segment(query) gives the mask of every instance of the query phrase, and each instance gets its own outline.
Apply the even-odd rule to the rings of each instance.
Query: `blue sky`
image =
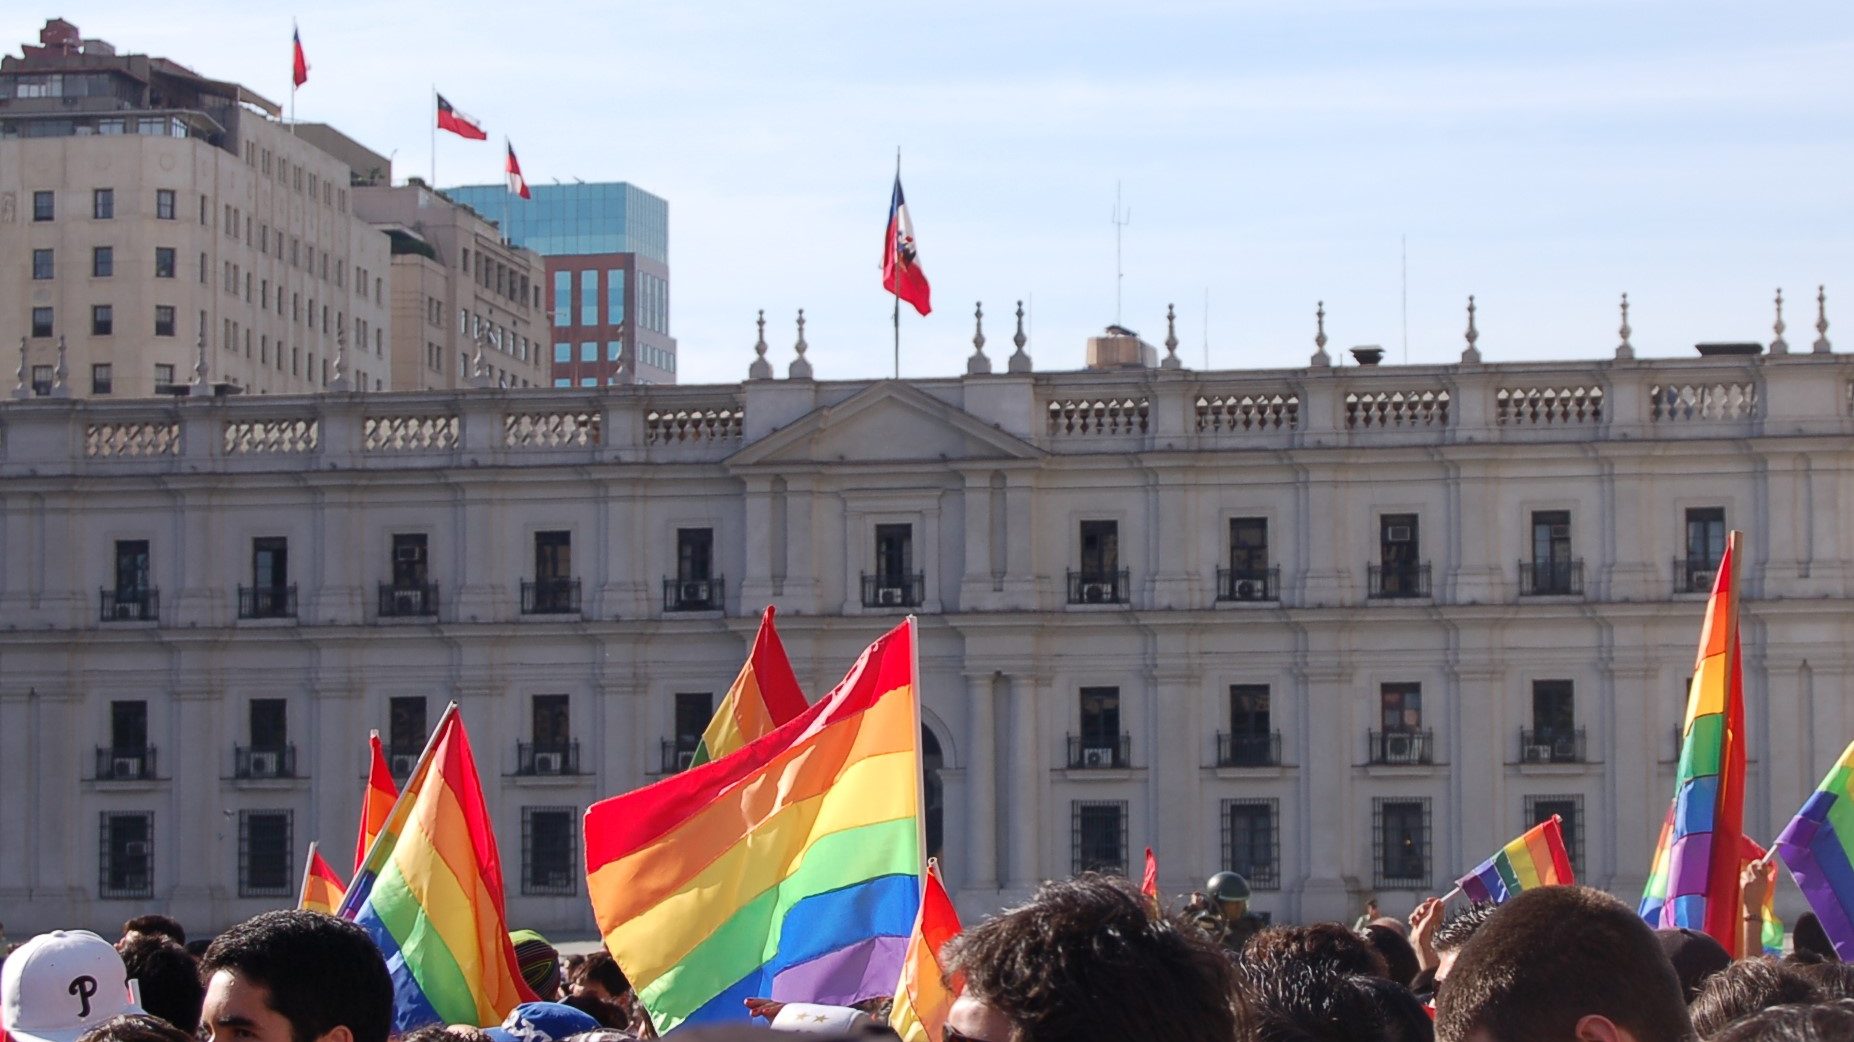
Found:
[[[512,137],[531,181],[629,180],[671,201],[672,329],[680,341],[682,382],[739,380],[750,362],[756,309],[768,311],[770,355],[783,373],[799,306],[819,378],[880,377],[891,368],[889,300],[879,289],[878,263],[896,146],[936,309],[928,319],[903,314],[904,375],[963,373],[975,300],[985,301],[988,354],[1008,355],[1012,301],[1032,302],[1031,352],[1040,368],[1077,368],[1085,338],[1115,319],[1114,192],[1119,181],[1127,209],[1123,322],[1159,343],[1166,303],[1177,302],[1185,363],[1216,368],[1300,366],[1312,350],[1314,301],[1325,300],[1332,348],[1377,342],[1402,359],[1399,237],[1408,237],[1408,360],[1456,360],[1468,293],[1476,294],[1485,359],[1608,358],[1616,344],[1617,294],[1629,291],[1638,353],[1689,356],[1696,340],[1770,339],[1772,290],[1785,288],[1792,346],[1813,341],[1815,285],[1828,283],[1830,338],[1854,347],[1854,4],[1539,0],[911,4],[674,2],[333,3],[297,13],[313,70],[297,115],[333,123],[395,159],[399,175],[427,173],[430,84],[489,127],[491,142],[440,141],[437,174],[444,185],[498,179],[501,135]],[[291,11],[268,4],[189,0],[184,19],[162,4],[84,3],[0,13],[0,40],[12,54],[54,13],[128,51],[160,54],[286,102]]]

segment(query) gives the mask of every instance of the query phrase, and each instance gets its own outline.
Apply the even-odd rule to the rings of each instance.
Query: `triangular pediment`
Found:
[[[840,402],[814,409],[789,425],[741,449],[727,461],[733,466],[960,460],[1038,460],[1046,454],[1043,450],[958,408],[902,382],[889,380],[875,383]]]

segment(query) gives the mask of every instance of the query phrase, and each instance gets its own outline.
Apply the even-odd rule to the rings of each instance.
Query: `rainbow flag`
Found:
[[[344,897],[338,913],[365,928],[383,952],[395,987],[395,1034],[433,1023],[499,1026],[516,1004],[536,998],[523,980],[508,937],[497,848],[470,745],[455,703],[450,704]]]
[[[1509,843],[1471,872],[1457,880],[1457,886],[1474,903],[1499,903],[1522,891],[1543,886],[1575,884],[1575,880],[1563,839],[1561,818],[1555,814]]]
[[[956,911],[944,888],[936,860],[930,859],[927,866],[919,914],[904,957],[901,975],[894,988],[894,1001],[889,1018],[889,1026],[905,1042],[942,1042],[944,1022],[964,982],[948,980],[939,956],[942,947],[963,930]]]
[[[1745,729],[1734,559],[1741,534],[1729,532],[1707,609],[1688,698],[1674,800],[1662,830],[1639,911],[1656,928],[1692,928],[1709,934],[1737,958],[1745,755]]]
[[[1776,839],[1774,846],[1843,962],[1854,961],[1854,744],[1849,745],[1803,806]]]
[[[809,705],[798,683],[774,625],[775,608],[768,606],[764,611],[760,626],[747,660],[703,734],[691,764],[698,765],[724,757],[803,713]]]
[[[910,618],[868,647],[840,684],[808,711],[733,754],[591,807],[584,818],[589,895],[605,945],[630,978],[660,1034],[686,1023],[748,1020],[742,1001],[750,997],[844,1005],[892,994],[921,898],[922,836],[920,733],[914,620]]]
[[[1774,910],[1774,904],[1776,887],[1774,877],[1772,884],[1766,891],[1760,910],[1761,925],[1759,943],[1764,955],[1778,957],[1783,955],[1783,944],[1785,936],[1785,926]],[[1751,862],[1765,858],[1767,851],[1748,836],[1742,842],[1741,868]]]
[[[1146,847],[1145,853],[1144,869],[1140,886],[1140,892],[1147,903],[1150,911],[1156,918],[1161,912],[1161,908],[1158,884],[1158,873],[1156,859],[1152,848]]]
[[[309,845],[308,855],[299,896],[298,908],[333,915],[341,903],[346,887],[318,851],[318,844],[313,841]]]
[[[367,786],[364,794],[353,871],[358,874],[375,837],[380,831],[398,795],[382,746],[378,731],[369,732],[371,760]]]

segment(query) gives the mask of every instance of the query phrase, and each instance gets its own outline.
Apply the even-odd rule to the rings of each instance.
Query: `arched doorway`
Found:
[[[924,830],[926,841],[926,857],[941,857],[944,838],[944,788],[939,771],[944,765],[944,755],[939,741],[931,730],[924,725],[921,730],[921,748],[923,775],[922,791],[925,815]]]

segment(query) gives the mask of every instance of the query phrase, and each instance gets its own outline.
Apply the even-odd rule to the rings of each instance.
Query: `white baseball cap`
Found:
[[[124,963],[115,948],[97,934],[87,931],[55,931],[37,936],[14,950],[0,967],[0,1026],[14,1042],[74,1042],[85,1032],[120,1014],[144,1012],[132,991]]]
[[[873,1021],[868,1015],[853,1008],[840,1006],[793,1002],[785,1004],[769,1025],[775,1031],[810,1034],[833,1034],[849,1030]]]

